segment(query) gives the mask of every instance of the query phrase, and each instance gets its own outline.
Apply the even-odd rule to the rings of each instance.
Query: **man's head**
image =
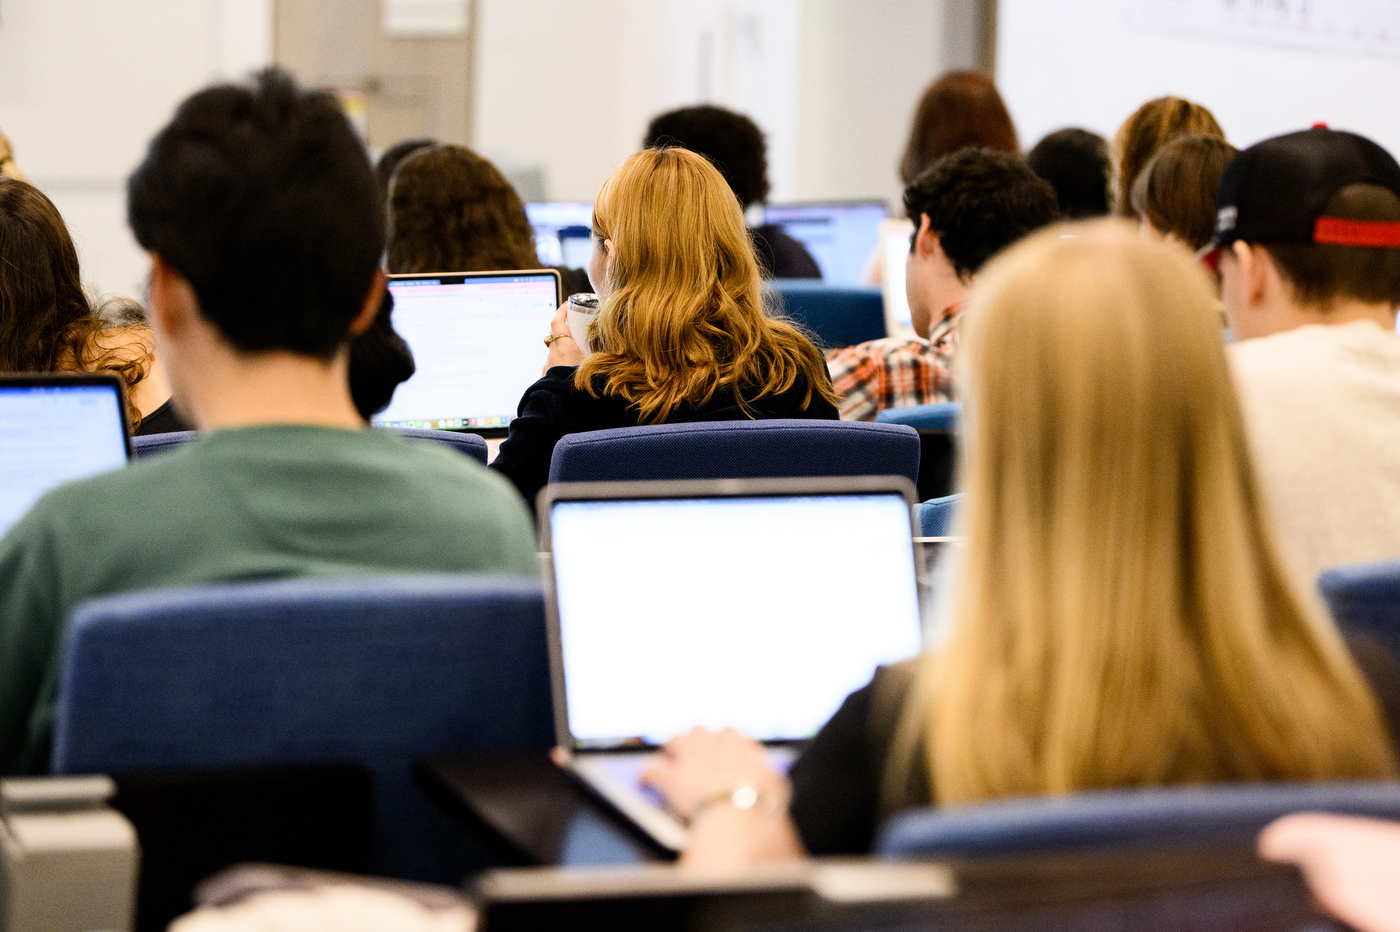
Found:
[[[1057,194],[1062,218],[1071,220],[1102,216],[1109,212],[1109,194],[1112,168],[1109,144],[1102,136],[1083,129],[1069,128],[1051,133],[1038,142],[1027,155],[1026,160],[1030,168],[1051,184]]]
[[[642,147],[674,146],[690,150],[707,158],[721,173],[746,211],[751,204],[765,202],[770,189],[767,178],[766,141],[761,129],[748,117],[721,107],[702,105],[673,110],[655,117],[649,125]]]
[[[181,104],[171,122],[153,139],[145,159],[128,181],[128,218],[139,244],[152,254],[156,272],[187,282],[201,316],[234,351],[245,355],[277,350],[328,361],[346,344],[376,281],[384,241],[383,216],[372,170],[362,146],[332,95],[299,89],[289,75],[271,68],[258,75],[252,86],[220,85],[198,92]]]
[[[1217,196],[1217,224],[1213,244],[1221,275],[1225,310],[1236,337],[1265,336],[1309,322],[1345,322],[1363,316],[1393,323],[1394,308],[1400,303],[1400,166],[1383,148],[1359,135],[1319,128],[1266,140],[1241,152],[1226,169]]]
[[[1058,220],[1059,210],[1055,190],[1014,154],[994,149],[963,149],[941,159],[905,189],[904,202],[908,217],[916,226],[907,263],[906,288],[915,331],[926,337],[933,320],[963,299],[972,278],[991,256],[1033,231]]]

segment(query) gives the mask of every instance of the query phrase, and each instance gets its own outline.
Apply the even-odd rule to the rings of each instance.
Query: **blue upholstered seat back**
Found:
[[[824,348],[842,347],[885,337],[886,333],[882,292],[879,287],[845,287],[828,285],[816,280],[796,279],[776,279],[769,285],[777,299],[776,308],[811,333]]]
[[[902,475],[917,483],[920,448],[918,433],[910,427],[832,420],[775,419],[770,420],[695,422],[609,429],[567,435],[554,447],[549,482],[886,475]]]
[[[933,499],[915,505],[916,524],[920,529],[920,535],[926,537],[942,537],[950,535],[954,515],[957,507],[964,496],[962,492],[951,495]]]
[[[920,430],[954,430],[958,429],[961,412],[961,404],[957,402],[949,402],[884,409],[877,413],[875,420],[880,423],[904,424]]]
[[[394,876],[455,883],[465,870],[463,833],[413,783],[414,760],[434,752],[548,749],[554,737],[541,585],[533,580],[498,577],[423,576],[368,579],[276,581],[123,595],[85,603],[72,617],[62,669],[52,766],[56,773],[137,773],[210,770],[329,762],[361,764],[372,772],[375,783],[375,870]]]
[[[1372,634],[1400,656],[1400,559],[1340,567],[1323,572],[1318,579],[1318,587],[1338,625],[1347,630]]]
[[[470,433],[416,428],[387,428],[407,437],[441,443],[482,463],[486,464],[488,449],[485,440],[478,435]],[[133,437],[134,454],[139,458],[171,450],[196,438],[199,431],[184,431]]]

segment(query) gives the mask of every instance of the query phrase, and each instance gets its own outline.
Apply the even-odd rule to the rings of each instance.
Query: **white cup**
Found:
[[[581,293],[570,296],[568,301],[567,322],[571,335],[586,358],[592,352],[588,339],[588,327],[599,307],[599,299],[595,293]]]

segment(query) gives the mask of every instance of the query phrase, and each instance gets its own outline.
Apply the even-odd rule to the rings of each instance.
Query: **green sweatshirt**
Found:
[[[212,431],[186,447],[51,491],[0,541],[0,774],[45,771],[51,742],[59,659],[65,626],[75,607],[86,599],[125,592],[243,580],[404,573],[497,573],[538,577],[533,529],[525,505],[507,481],[457,452],[380,431],[278,425]]]

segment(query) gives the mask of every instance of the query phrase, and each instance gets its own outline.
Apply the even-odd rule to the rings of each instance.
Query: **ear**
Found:
[[[1262,302],[1268,286],[1269,274],[1273,269],[1272,261],[1263,247],[1237,240],[1230,245],[1231,252],[1238,264],[1241,276],[1245,286],[1245,295],[1250,305],[1256,305]]]
[[[930,217],[926,213],[920,215],[918,228],[914,235],[912,250],[919,258],[926,259],[932,258],[937,252],[941,252],[941,244],[939,238],[939,234],[933,231]]]
[[[184,276],[163,260],[159,253],[151,252],[151,267],[148,289],[147,312],[153,330],[162,339],[179,338],[186,333],[194,323],[194,318],[199,312],[197,299],[189,282]]]
[[[372,281],[359,314],[352,321],[349,328],[349,338],[355,338],[370,328],[378,315],[387,287],[387,277],[382,269],[376,268]]]

